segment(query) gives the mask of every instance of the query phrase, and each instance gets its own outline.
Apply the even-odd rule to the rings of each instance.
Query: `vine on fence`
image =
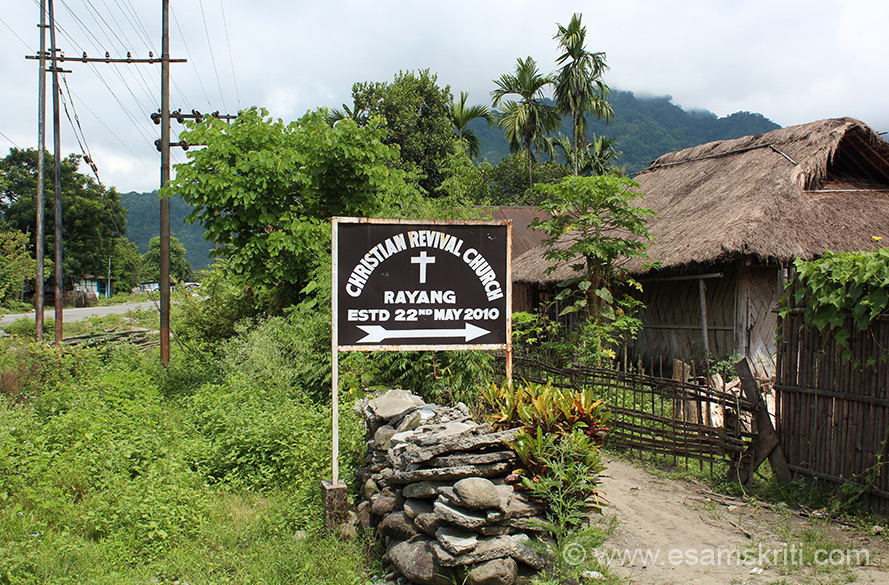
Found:
[[[854,326],[859,332],[868,330],[872,322],[889,310],[889,247],[868,252],[840,253],[827,252],[823,258],[811,261],[795,260],[795,266],[797,271],[796,280],[800,285],[792,295],[798,304],[807,298],[804,319],[825,334],[832,334],[838,346],[842,348],[842,359],[848,363],[854,357],[849,342],[852,332],[844,326],[847,317],[851,317]],[[781,310],[781,318],[786,317],[792,309],[791,303],[785,302]],[[857,365],[873,366],[877,358],[869,358],[866,363]],[[885,352],[882,359],[888,359]]]

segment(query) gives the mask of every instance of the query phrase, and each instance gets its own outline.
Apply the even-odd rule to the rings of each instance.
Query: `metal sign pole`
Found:
[[[338,325],[338,291],[336,286],[338,265],[337,259],[338,249],[337,224],[332,222],[332,330],[331,358],[332,362],[332,386],[331,390],[332,400],[332,482],[335,486],[339,480],[339,428],[338,399],[338,356],[339,352]]]
[[[339,430],[338,365],[339,343],[337,314],[338,310],[338,293],[336,284],[338,240],[337,233],[337,223],[335,218],[332,222],[332,296],[331,302],[332,308],[331,350],[332,376],[331,397],[332,447],[332,464],[331,481],[322,480],[321,487],[326,525],[331,532],[336,531],[346,519],[348,514],[348,496],[346,484],[339,479]]]

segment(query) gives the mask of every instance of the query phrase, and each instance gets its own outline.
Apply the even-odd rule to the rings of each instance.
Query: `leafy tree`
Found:
[[[528,186],[533,187],[532,167],[533,161],[532,147],[552,152],[552,148],[548,141],[547,134],[556,130],[562,122],[557,109],[544,101],[543,90],[554,82],[550,76],[540,74],[535,61],[530,56],[526,60],[518,59],[515,74],[505,74],[495,81],[497,88],[492,93],[494,108],[498,107],[506,96],[513,95],[519,96],[519,101],[507,101],[498,118],[498,124],[504,131],[512,153],[524,149],[527,157]]]
[[[135,243],[125,238],[116,238],[111,263],[111,276],[115,289],[119,292],[126,292],[130,290],[142,281],[142,258]]]
[[[345,119],[351,119],[360,124],[366,122],[367,117],[366,112],[357,108],[351,110],[346,104],[342,104],[342,109],[333,108],[328,115],[328,122],[332,127],[338,122]]]
[[[482,176],[483,190],[477,194],[476,201],[481,204],[500,205],[538,205],[542,199],[542,192],[528,186],[526,162],[523,153],[513,153],[494,165],[483,163],[477,166]],[[531,180],[534,185],[542,183],[557,183],[571,172],[566,166],[552,161],[533,162]]]
[[[170,278],[175,282],[190,281],[193,276],[192,268],[186,257],[186,250],[176,237],[170,236]],[[150,240],[148,251],[142,257],[141,281],[146,282],[158,282],[160,278],[160,237],[156,236]]]
[[[121,203],[127,210],[128,221],[127,238],[138,246],[140,254],[146,252],[151,238],[159,234],[160,201],[157,190],[149,192],[130,192],[121,194]],[[180,198],[174,196],[170,201],[170,227],[171,235],[177,238],[186,247],[189,262],[195,270],[203,270],[209,267],[209,254],[214,244],[206,239],[203,226],[199,224],[189,224],[184,220],[195,209]]]
[[[113,252],[115,237],[126,233],[126,209],[121,206],[118,192],[113,188],[107,189],[89,177],[77,171],[81,157],[71,154],[61,164],[63,222],[63,267],[66,279],[70,281],[88,274],[105,274],[108,261]],[[36,212],[36,192],[38,165],[38,152],[33,149],[13,149],[0,162],[0,175],[5,177],[5,188],[0,196],[0,212],[9,228],[30,234],[29,249],[34,250],[34,228]],[[45,222],[45,240],[47,258],[51,258],[55,239],[52,205],[55,179],[53,157],[46,153],[45,162],[47,170],[45,184],[47,200]],[[46,275],[51,278],[52,270]]]
[[[561,313],[579,312],[585,319],[581,342],[591,360],[597,364],[615,356],[613,346],[628,335],[634,335],[642,324],[631,315],[640,304],[627,295],[617,300],[618,287],[627,284],[640,288],[636,282],[628,278],[622,267],[629,260],[646,256],[648,242],[652,240],[645,225],[654,212],[633,203],[643,197],[636,189],[638,184],[627,178],[607,175],[587,177],[570,176],[557,183],[536,186],[547,197],[538,207],[550,216],[547,220],[535,219],[531,226],[546,233],[544,257],[552,262],[551,272],[564,265],[570,266],[579,275],[562,283],[565,288],[556,298],[573,301]]]
[[[581,176],[615,174],[622,174],[622,170],[618,168],[611,162],[620,156],[620,152],[614,149],[615,139],[593,136],[593,140],[581,145],[579,149],[575,149],[574,144],[567,137],[560,135],[554,142],[554,146],[561,150],[567,164],[573,168],[576,176]]]
[[[467,106],[468,94],[464,92],[461,92],[459,101],[452,102],[451,107],[451,117],[457,136],[458,141],[464,142],[470,158],[478,157],[480,144],[479,139],[473,130],[468,127],[469,123],[477,119],[485,120],[490,126],[493,122],[493,117],[489,109],[485,106],[479,105]]]
[[[177,176],[168,189],[195,207],[188,221],[202,221],[208,237],[223,245],[212,254],[226,258],[228,270],[251,285],[281,290],[284,302],[290,302],[294,293],[304,287],[329,251],[330,230],[328,221],[331,216],[372,216],[376,214],[400,214],[399,208],[419,199],[416,190],[407,183],[404,171],[391,169],[398,157],[398,151],[382,143],[385,133],[378,128],[379,119],[361,127],[352,120],[344,120],[331,127],[326,110],[315,111],[290,124],[270,118],[267,111],[254,108],[243,111],[231,125],[209,116],[200,123],[190,123],[180,137],[193,144],[205,144],[206,148],[188,151],[189,163],[177,165]]]
[[[554,38],[558,41],[560,49],[564,51],[556,62],[562,66],[555,81],[555,96],[559,112],[572,117],[572,140],[574,152],[580,152],[582,147],[581,142],[586,140],[584,132],[584,116],[589,111],[599,119],[610,120],[613,115],[613,110],[607,101],[608,87],[602,79],[602,75],[607,69],[604,52],[589,53],[585,48],[586,27],[581,24],[581,15],[575,13],[567,27],[558,24],[558,32]],[[580,175],[579,158],[574,157],[574,176]]]
[[[442,88],[437,85],[437,76],[427,69],[416,72],[398,72],[392,83],[378,82],[361,82],[354,84],[352,91],[354,107],[347,116],[363,126],[371,124],[371,119],[376,116],[385,120],[385,129],[382,139],[383,144],[399,146],[399,168],[417,176],[421,187],[429,194],[435,194],[443,178],[440,164],[453,149],[455,140],[451,115],[451,105],[453,101],[449,86]]]
[[[28,235],[16,230],[0,230],[0,301],[4,301],[21,295],[24,283],[35,274],[36,262],[28,250]]]

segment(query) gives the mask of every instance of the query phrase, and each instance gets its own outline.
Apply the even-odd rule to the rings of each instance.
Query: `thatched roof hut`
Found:
[[[849,118],[823,120],[732,140],[714,142],[663,155],[635,177],[645,198],[641,204],[659,213],[647,223],[651,234],[657,238],[648,251],[652,259],[659,260],[664,270],[726,262],[743,258],[765,263],[786,264],[797,258],[810,259],[823,255],[826,249],[837,251],[871,250],[881,245],[874,237],[887,237],[881,244],[889,246],[889,144],[862,122]],[[541,258],[542,247],[515,260],[513,273],[517,282],[557,282],[569,277],[569,269],[543,275],[549,263]],[[639,264],[630,268],[637,273],[646,272]]]
[[[723,329],[727,340],[711,349],[717,353],[748,353],[752,328],[772,310],[783,286],[779,272],[797,258],[810,259],[823,255],[825,250],[840,251],[872,250],[889,244],[889,144],[865,124],[850,118],[828,119],[737,139],[714,142],[661,156],[635,177],[645,198],[641,204],[659,213],[647,223],[650,232],[656,239],[649,249],[650,258],[661,262],[659,271],[652,271],[637,263],[626,267],[638,277],[664,281],[718,275],[722,283],[708,282],[707,302],[725,305],[724,316],[707,317],[718,333],[710,337],[709,346]],[[654,290],[647,294],[649,337],[653,328],[690,327],[691,308],[681,319],[657,305],[677,302],[684,294],[697,304],[697,282],[692,289],[672,295]],[[542,258],[542,246],[517,257],[512,268],[516,283],[555,283],[572,276],[568,266],[548,275],[544,272],[550,263]],[[763,355],[774,345],[773,316],[762,333]],[[675,355],[684,343],[668,343]],[[747,283],[745,292],[735,283],[738,279]],[[740,314],[758,301],[760,308]],[[764,274],[770,274],[770,283],[763,283]]]

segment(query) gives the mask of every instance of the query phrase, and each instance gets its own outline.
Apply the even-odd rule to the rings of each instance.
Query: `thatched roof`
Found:
[[[738,139],[714,142],[661,156],[635,177],[645,198],[640,204],[659,213],[647,223],[650,233],[658,239],[648,250],[652,259],[659,260],[667,271],[690,271],[740,258],[769,263],[787,263],[796,258],[810,259],[823,255],[826,249],[834,251],[870,250],[889,244],[889,144],[862,122],[849,118],[823,120]],[[542,248],[537,248],[516,259],[512,270],[516,280],[526,282],[555,282],[571,276],[567,267],[547,277],[543,274],[549,263],[541,258]],[[646,272],[640,264],[629,267],[633,273]],[[880,243],[874,236],[886,238]]]

